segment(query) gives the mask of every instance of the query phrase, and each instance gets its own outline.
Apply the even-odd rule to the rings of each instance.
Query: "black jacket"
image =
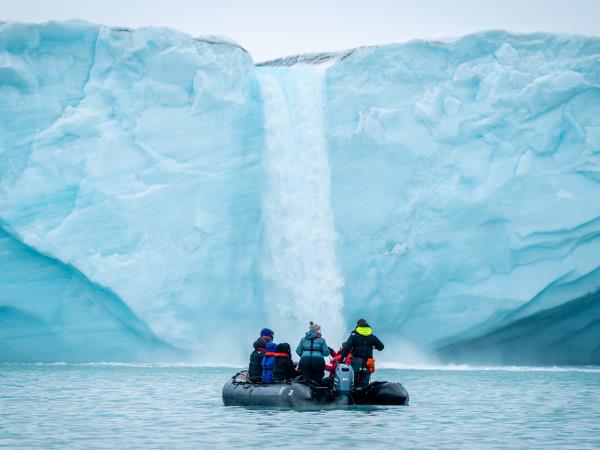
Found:
[[[248,373],[248,379],[251,381],[261,381],[262,375],[262,360],[265,353],[265,347],[267,342],[264,339],[260,338],[253,343],[254,351],[251,353],[250,358]]]
[[[356,331],[353,331],[343,346],[342,355],[343,360],[350,352],[354,358],[361,358],[365,361],[369,358],[373,358],[373,348],[374,348],[380,351],[384,349],[384,345],[375,335],[371,334],[367,336],[360,334]]]
[[[275,362],[273,372],[273,381],[278,382],[287,381],[293,379],[298,375],[291,357],[291,350],[288,343],[281,343],[277,345]]]
[[[275,360],[275,365],[273,371],[273,381],[285,381],[290,380],[294,378],[298,375],[291,357],[287,356],[277,356]]]

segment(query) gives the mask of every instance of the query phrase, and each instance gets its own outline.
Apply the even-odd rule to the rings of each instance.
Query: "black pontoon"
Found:
[[[409,405],[409,396],[407,390],[399,383],[376,381],[365,387],[354,388],[347,392],[340,392],[334,382],[331,386],[318,386],[300,377],[290,382],[280,383],[255,383],[247,380],[246,372],[240,372],[234,376],[224,385],[222,395],[225,406],[256,406],[298,408],[329,406],[360,405]]]

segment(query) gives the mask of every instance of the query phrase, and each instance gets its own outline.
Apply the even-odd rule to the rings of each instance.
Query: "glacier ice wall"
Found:
[[[2,269],[2,303],[0,307],[0,360],[5,361],[123,361],[174,360],[186,356],[159,340],[130,310],[114,293],[92,282],[75,268],[41,253],[27,246],[5,229],[0,228],[0,265]]]
[[[76,22],[37,24],[0,23],[0,323],[0,359],[65,359],[84,360],[187,356],[213,362],[246,360],[247,343],[260,326],[276,326],[277,338],[295,342],[307,319],[320,321],[333,346],[360,315],[367,318],[390,348],[387,359],[402,360],[410,349],[439,352],[445,359],[528,363],[588,363],[596,357],[597,292],[600,280],[600,39],[550,34],[515,35],[502,32],[479,33],[448,42],[417,41],[330,54],[289,57],[255,67],[250,55],[233,42],[193,38],[173,30],[146,28],[131,31]],[[534,358],[552,345],[557,351],[552,358]],[[227,351],[215,356],[214,341]],[[528,349],[513,359],[515,349]]]
[[[327,134],[332,172],[332,201],[340,240],[339,251],[345,282],[344,296],[346,315],[376,317],[377,325],[423,346],[433,347],[472,336],[597,290],[600,284],[600,41],[596,38],[544,34],[512,35],[502,32],[489,32],[465,37],[449,43],[415,41],[406,44],[356,50],[347,54],[327,71]]]
[[[551,308],[546,309],[494,328],[471,339],[464,339],[438,349],[439,355],[446,361],[454,362],[484,364],[495,364],[499,362],[524,365],[557,365],[600,364],[600,319],[600,290]]]
[[[171,30],[158,29],[120,30],[77,22],[51,23],[42,25],[0,24],[0,215],[21,242],[74,267],[99,286],[109,288],[160,339],[180,348],[202,350],[207,335],[220,336],[248,321],[254,325],[260,316],[260,286],[257,282],[261,184],[262,115],[253,63],[246,51],[229,43],[205,42]],[[222,320],[234,306],[239,315],[236,326]],[[39,296],[39,302],[61,301],[50,297]],[[7,302],[6,291],[1,287],[3,303]]]

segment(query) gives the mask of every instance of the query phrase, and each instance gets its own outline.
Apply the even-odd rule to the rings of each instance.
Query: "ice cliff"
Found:
[[[184,357],[213,362],[242,361],[257,328],[272,324],[277,338],[295,342],[307,319],[319,320],[335,346],[359,316],[365,316],[391,349],[386,359],[402,361],[411,349],[451,361],[584,364],[600,362],[598,291],[600,287],[600,39],[580,36],[486,32],[447,42],[420,41],[327,54],[284,58],[256,67],[246,50],[227,40],[194,38],[171,30],[147,28],[130,31],[76,22],[38,24],[0,23],[0,360],[160,360]]]
[[[327,136],[332,172],[332,201],[340,240],[339,255],[346,284],[344,294],[347,317],[372,316],[371,310],[377,310],[378,324],[424,346],[436,346],[473,338],[488,331],[598,290],[600,283],[600,39],[546,34],[512,35],[502,32],[490,32],[462,38],[449,44],[426,42],[356,50],[331,67],[327,74]],[[553,343],[579,330],[565,330],[565,336],[557,336],[539,347],[539,352],[558,352]],[[581,330],[600,317],[596,314],[579,322]],[[600,346],[598,334],[591,346]]]
[[[0,216],[6,229],[21,244],[77,269],[96,285],[113,292],[130,312],[166,344],[202,352],[206,335],[216,339],[232,332],[234,328],[257,323],[262,312],[258,267],[259,241],[261,226],[260,203],[262,131],[261,101],[252,60],[243,49],[226,42],[196,40],[175,31],[153,29],[121,30],[75,22],[40,25],[4,24],[0,29]],[[0,302],[22,313],[32,315],[59,337],[78,324],[76,314],[39,316],[39,304],[64,304],[65,294],[48,283],[48,289],[34,290],[35,273],[22,273],[20,285],[25,294],[17,299],[1,287]],[[25,341],[18,323],[9,320],[4,329],[5,339]],[[239,317],[235,325],[224,320],[233,309]],[[97,359],[93,347],[83,359]],[[131,322],[114,317],[124,327],[132,328]],[[19,254],[3,259],[20,261]]]

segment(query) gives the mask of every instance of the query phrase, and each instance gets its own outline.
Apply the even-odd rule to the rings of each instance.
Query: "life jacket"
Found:
[[[277,346],[273,343],[266,343],[266,351],[262,360],[261,366],[262,368],[262,382],[268,383],[273,381],[273,370],[275,363],[277,352],[275,352]]]
[[[320,333],[316,333],[311,337],[307,336],[314,333],[308,333],[302,340],[302,353],[301,357],[310,356],[323,357],[323,351],[321,346],[315,346],[315,340],[322,338]]]

